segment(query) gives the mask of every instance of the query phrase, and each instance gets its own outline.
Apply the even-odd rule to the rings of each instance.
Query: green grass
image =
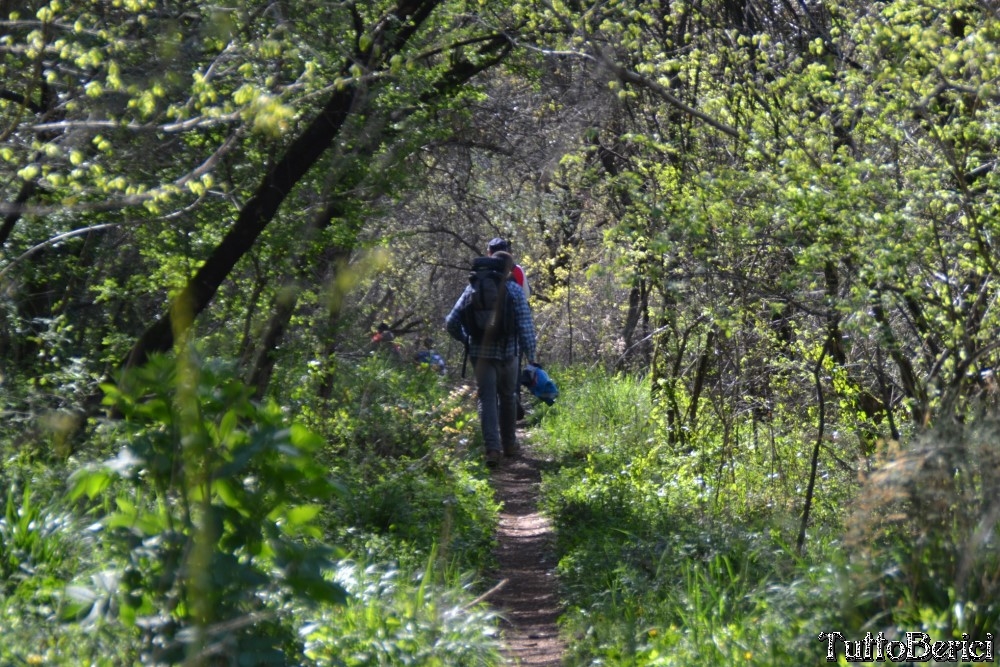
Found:
[[[699,431],[687,434],[688,449],[675,450],[654,418],[647,384],[633,378],[604,376],[598,373],[567,376],[558,408],[544,415],[538,440],[561,465],[543,480],[543,505],[556,527],[560,582],[568,610],[562,622],[571,650],[568,660],[571,665],[654,665],[727,664],[792,665],[816,663],[820,648],[814,634],[840,616],[846,581],[841,568],[830,566],[831,559],[841,559],[835,539],[841,532],[843,514],[833,508],[856,490],[843,475],[827,474],[816,490],[824,509],[816,513],[807,556],[800,558],[785,546],[794,540],[799,489],[804,487],[806,469],[800,454],[806,432],[787,426],[795,421],[776,419],[764,429],[743,424],[740,444],[719,440],[720,426],[706,416]]]
[[[301,630],[306,639],[305,653],[311,664],[319,666],[418,665],[430,667],[449,667],[453,665],[486,666],[502,664],[495,613],[469,596],[469,582],[453,571],[442,571],[433,552],[422,575],[415,577],[383,565],[368,565],[364,562],[343,561],[338,569],[337,578],[352,595],[346,606],[324,608]]]

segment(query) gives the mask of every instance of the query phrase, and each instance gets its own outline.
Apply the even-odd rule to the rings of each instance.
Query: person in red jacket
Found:
[[[370,347],[371,351],[376,354],[381,354],[385,356],[394,363],[401,363],[402,359],[402,351],[399,344],[395,340],[395,336],[388,324],[384,323],[380,323],[375,333],[371,336]]]
[[[525,272],[520,265],[516,264],[512,271],[511,276],[517,284],[521,287],[527,300],[530,296],[530,290]],[[487,256],[493,256],[494,252],[502,251],[510,253],[510,245],[507,240],[500,238],[494,238],[489,243],[487,249]]]

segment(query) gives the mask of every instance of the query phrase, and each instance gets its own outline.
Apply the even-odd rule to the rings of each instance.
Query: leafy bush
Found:
[[[33,577],[43,578],[67,571],[67,562],[76,551],[71,541],[76,527],[75,519],[68,512],[44,507],[33,501],[30,485],[26,485],[18,503],[14,485],[8,488],[4,512],[0,522],[0,592],[5,596],[13,594],[18,587],[28,584]]]
[[[0,627],[4,627],[4,640],[0,644],[0,664],[87,664],[102,665],[123,664],[133,644],[134,631],[106,626],[99,612],[74,627],[60,621],[73,605],[72,596],[76,591],[67,587],[67,582],[78,573],[92,571],[94,582],[101,583],[100,554],[93,531],[85,528],[79,518],[57,498],[36,498],[31,483],[27,481],[21,494],[16,493],[14,484],[9,487],[0,529]],[[100,624],[101,632],[93,632]]]
[[[330,465],[340,465],[344,460],[356,462],[371,459],[421,458],[431,451],[446,448],[466,449],[477,433],[475,413],[469,410],[470,390],[467,386],[451,391],[435,372],[415,366],[398,366],[379,356],[372,356],[355,365],[345,360],[331,359],[325,367],[316,363],[293,393],[293,398],[301,410],[304,424],[327,439]],[[316,400],[316,387],[324,378],[330,382],[328,398]]]
[[[437,557],[432,553],[424,573],[415,579],[407,578],[402,572],[383,566],[367,566],[360,562],[343,562],[336,578],[352,594],[348,605],[338,608],[325,608],[303,631],[306,638],[306,656],[317,666],[412,665],[448,667],[452,665],[502,665],[495,613],[471,598],[457,579],[436,582],[434,563]]]
[[[490,565],[498,507],[480,459],[467,451],[477,421],[466,389],[451,392],[428,373],[386,368],[382,379],[365,386],[369,366],[343,374],[359,380],[360,392],[345,384],[337,400],[302,402],[300,409],[316,430],[289,421],[277,405],[255,403],[230,366],[183,356],[179,361],[160,356],[107,390],[106,404],[118,417],[100,423],[75,456],[99,453],[106,459],[78,467],[70,478],[69,504],[64,501],[66,467],[13,456],[3,474],[10,484],[0,528],[0,568],[6,592],[0,600],[0,627],[5,627],[1,664],[113,665],[221,661],[248,664],[310,664],[306,646],[319,664],[342,664],[360,654],[423,664],[499,664],[495,617],[473,601],[477,582],[473,572]],[[46,497],[37,500],[26,480],[41,480]],[[364,438],[378,436],[378,447],[367,447]]]
[[[434,371],[422,368],[396,365],[374,356],[355,366],[343,361],[336,362],[331,399],[314,402],[305,412],[310,428],[324,436],[328,444],[321,455],[323,462],[338,473],[348,492],[328,505],[326,527],[348,550],[372,560],[390,560],[406,571],[420,570],[432,548],[437,548],[460,569],[481,570],[491,562],[494,530],[499,509],[483,469],[478,448],[478,421],[471,387],[449,388]]]
[[[337,490],[313,456],[324,443],[301,426],[286,427],[282,413],[274,406],[259,406],[249,401],[249,392],[225,367],[172,361],[160,356],[124,380],[122,387],[106,386],[108,404],[122,414],[122,420],[107,426],[122,445],[117,458],[79,471],[72,480],[71,499],[103,498],[110,492],[113,508],[101,518],[105,539],[119,567],[73,587],[75,605],[66,611],[74,618],[110,614],[141,631],[143,662],[175,663],[190,656],[226,656],[250,664],[295,662],[298,640],[284,616],[286,603],[297,598],[341,603],[347,594],[326,576],[335,563],[336,551],[325,544],[316,519],[323,505]]]
[[[424,460],[403,467],[386,462],[374,463],[362,470],[354,469],[348,483],[350,503],[339,508],[337,516],[340,523],[350,527],[350,534],[342,536],[346,547],[357,545],[356,536],[382,535],[391,539],[392,548],[383,551],[383,556],[396,561],[405,570],[417,569],[433,548],[439,548],[460,569],[480,571],[492,564],[492,550],[499,508],[487,479],[469,472],[467,465],[444,450]],[[375,552],[368,551],[370,557],[375,557]]]

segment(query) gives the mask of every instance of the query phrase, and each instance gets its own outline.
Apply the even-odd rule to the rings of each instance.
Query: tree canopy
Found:
[[[707,380],[735,410],[771,405],[782,368],[828,367],[830,389],[867,430],[887,418],[890,436],[905,422],[925,425],[938,408],[956,409],[987,384],[993,356],[995,21],[988,8],[957,2],[794,4],[617,2],[598,5],[458,2],[169,4],[135,2],[5,2],[0,112],[3,118],[3,351],[7,373],[42,377],[73,357],[93,380],[167,350],[193,326],[211,348],[244,361],[248,380],[265,392],[281,348],[301,358],[359,349],[338,338],[386,317],[405,330],[435,330],[452,297],[457,270],[494,235],[510,236],[539,288],[535,299],[549,355],[653,371],[670,420],[694,419]]]
[[[280,453],[309,451],[330,467],[356,464],[366,520],[390,533],[401,525],[388,500],[462,487],[440,504],[455,507],[478,550],[490,509],[450,456],[427,449],[435,437],[457,448],[467,433],[462,347],[445,337],[442,322],[466,283],[469,263],[493,237],[505,237],[528,276],[541,360],[577,379],[597,369],[633,395],[588,408],[587,418],[616,421],[615,437],[642,447],[580,454],[599,490],[551,501],[569,523],[586,518],[585,497],[639,532],[642,524],[618,495],[647,475],[659,485],[668,460],[691,507],[746,489],[734,508],[795,514],[796,553],[809,549],[808,530],[833,503],[830,479],[865,476],[936,427],[979,424],[997,400],[1000,96],[1000,16],[990,2],[972,0],[776,1],[294,0],[0,0],[0,443],[18,459],[24,442],[46,441],[46,461],[77,468],[71,499],[113,524],[178,537],[153,555],[117,542],[147,586],[144,610],[156,599],[204,629],[210,622],[188,595],[206,582],[178,575],[163,591],[152,582],[183,551],[253,581],[277,563],[316,566],[278,576],[289,606],[315,584],[330,601],[342,601],[344,588],[322,583],[319,564],[331,554],[302,546],[323,533],[314,503],[335,503],[339,492],[308,459]],[[370,354],[369,336],[383,321],[408,357],[430,337],[450,369],[442,385],[385,370]],[[216,600],[219,623],[256,603],[229,579]],[[413,456],[441,486],[423,485],[382,461]],[[962,467],[973,496],[989,521],[989,479]],[[194,547],[196,535],[222,535],[244,559]],[[888,466],[870,477],[920,508]],[[906,470],[960,470],[935,452]],[[115,484],[139,495],[152,483],[148,503],[104,497]],[[287,627],[275,624],[273,646],[294,642]],[[199,473],[180,474],[175,456],[198,463]],[[670,493],[662,486],[642,497],[653,507]],[[282,425],[293,414],[323,434]],[[253,481],[239,490],[225,479],[238,473]],[[15,525],[12,494],[1,529]]]

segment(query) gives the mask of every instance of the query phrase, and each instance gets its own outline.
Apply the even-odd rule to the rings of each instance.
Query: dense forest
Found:
[[[498,509],[482,454],[473,383],[442,324],[491,237],[505,237],[529,277],[540,360],[561,386],[555,405],[530,402],[526,428],[547,461],[540,502],[554,526],[567,665],[818,664],[828,656],[822,632],[881,637],[891,653],[911,632],[939,642],[945,659],[981,657],[1000,620],[998,393],[1000,302],[1000,9],[988,0],[607,0],[368,0],[0,0],[0,490],[0,665],[504,665],[497,617],[485,598]],[[395,335],[404,363],[373,353],[370,338],[383,321]],[[410,361],[429,337],[448,365],[444,376]],[[841,659],[861,658],[862,643],[835,645]]]

